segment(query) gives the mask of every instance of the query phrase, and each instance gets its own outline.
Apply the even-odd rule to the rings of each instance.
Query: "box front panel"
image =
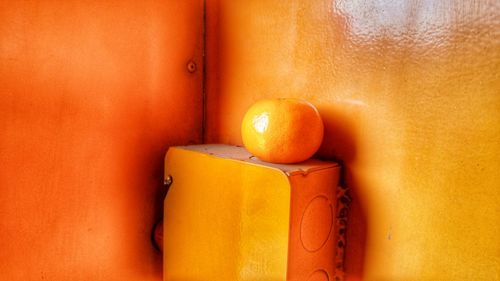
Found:
[[[288,178],[280,171],[270,168],[176,148],[172,148],[167,154],[165,174],[173,176],[173,182],[165,200],[164,235],[164,280],[284,280],[286,276],[290,203],[290,188]]]

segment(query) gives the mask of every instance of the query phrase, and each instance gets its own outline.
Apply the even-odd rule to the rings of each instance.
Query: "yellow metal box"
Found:
[[[345,224],[337,224],[340,211],[337,205],[339,173],[340,167],[335,163],[312,159],[298,164],[288,165],[266,163],[259,160],[240,147],[224,145],[197,145],[170,148],[165,159],[165,176],[173,179],[165,200],[164,215],[164,280],[234,281],[241,280],[335,280],[339,273],[343,243],[338,236]]]

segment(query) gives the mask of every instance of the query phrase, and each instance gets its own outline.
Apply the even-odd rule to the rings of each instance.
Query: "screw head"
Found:
[[[188,72],[193,73],[195,72],[197,68],[196,63],[192,60],[190,60],[187,64],[187,68]]]
[[[170,186],[172,184],[173,180],[172,176],[170,175],[168,175],[164,180],[163,184],[166,186]]]

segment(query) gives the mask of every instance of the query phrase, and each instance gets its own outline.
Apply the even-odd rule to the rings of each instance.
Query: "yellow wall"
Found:
[[[491,280],[500,278],[500,207],[498,203],[500,179],[500,69],[499,8],[495,1],[327,1],[323,0],[299,1],[262,0],[258,1],[207,1],[207,45],[208,61],[206,142],[241,144],[239,129],[244,112],[254,101],[269,97],[302,97],[318,106],[326,124],[326,137],[319,156],[340,159],[345,163],[347,185],[353,189],[355,197],[348,236],[347,270],[350,279],[383,280]]]
[[[162,280],[161,254],[153,248],[150,240],[151,228],[162,212],[162,197],[163,157],[168,146],[202,142],[202,58],[203,2],[199,0],[186,1],[19,1],[0,0],[0,280],[79,280],[84,281],[139,280],[143,281]],[[185,66],[192,58],[198,65],[198,70],[191,74]]]

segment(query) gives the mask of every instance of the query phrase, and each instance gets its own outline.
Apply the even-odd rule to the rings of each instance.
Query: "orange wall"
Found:
[[[203,1],[6,1],[0,2],[0,280],[161,280],[161,255],[154,250],[150,241],[150,233],[153,223],[161,214],[161,187],[164,153],[169,145],[201,143],[202,105],[202,45]],[[195,74],[186,71],[186,64],[191,58],[199,65]]]
[[[264,0],[260,1],[219,1],[208,1],[207,12],[207,105],[206,142],[241,144],[240,123],[247,108],[257,100],[270,97],[302,97],[318,106],[326,124],[326,138],[318,156],[339,159],[345,163],[346,184],[353,189],[355,200],[352,207],[348,237],[347,268],[349,279],[382,280],[493,280],[500,275],[500,208],[498,202],[500,175],[500,51],[498,6],[495,1],[333,1],[329,0],[297,1]]]

